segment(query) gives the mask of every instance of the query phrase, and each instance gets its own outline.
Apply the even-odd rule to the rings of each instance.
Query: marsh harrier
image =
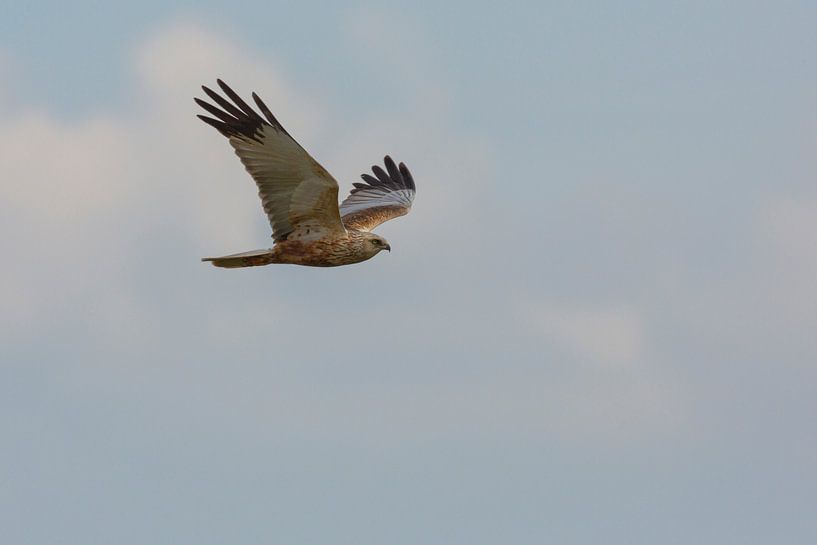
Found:
[[[235,268],[281,263],[326,267],[353,264],[369,259],[384,249],[390,251],[390,245],[384,238],[370,231],[387,220],[407,214],[411,207],[416,190],[412,175],[403,163],[397,164],[388,156],[384,157],[385,170],[378,166],[371,167],[374,175],[362,174],[363,183],[355,183],[350,195],[338,206],[339,187],[335,179],[301,147],[278,121],[256,93],[252,96],[263,118],[220,79],[216,81],[228,100],[204,85],[202,90],[218,107],[198,98],[194,101],[213,117],[198,115],[200,119],[215,128],[226,137],[243,164],[258,186],[259,196],[272,228],[273,248],[203,259],[218,267]]]

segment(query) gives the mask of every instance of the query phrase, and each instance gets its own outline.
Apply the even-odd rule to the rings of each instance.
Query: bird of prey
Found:
[[[294,140],[255,92],[252,96],[263,118],[220,79],[216,82],[227,99],[206,86],[201,88],[217,106],[195,97],[195,102],[213,117],[198,115],[201,120],[215,128],[226,137],[257,186],[264,210],[272,227],[273,247],[219,257],[202,258],[218,267],[235,268],[282,263],[311,266],[328,267],[357,263],[371,258],[382,250],[391,250],[389,243],[382,237],[370,231],[387,220],[407,214],[411,207],[416,190],[412,175],[403,163],[397,164],[388,156],[384,157],[385,170],[378,166],[371,167],[374,175],[362,174],[363,183],[355,183],[350,195],[338,206],[339,185],[334,178]]]

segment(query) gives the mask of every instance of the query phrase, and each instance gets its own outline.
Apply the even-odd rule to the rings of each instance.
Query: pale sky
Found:
[[[4,6],[0,24],[0,414],[0,542],[18,545],[271,544],[275,545],[814,544],[817,536],[817,8],[814,2],[634,2],[458,3],[422,8],[401,2],[340,4],[147,2],[126,6],[45,2]],[[258,92],[289,131],[341,182],[341,192],[387,153],[410,166],[419,189],[413,213],[379,228],[394,250],[358,265],[330,270],[277,266],[225,271],[199,262],[200,257],[248,250],[272,244],[254,185],[222,137],[195,118],[193,96],[222,77],[242,95]]]

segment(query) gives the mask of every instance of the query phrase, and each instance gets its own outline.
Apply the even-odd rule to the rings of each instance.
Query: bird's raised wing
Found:
[[[201,88],[220,108],[198,98],[195,102],[215,118],[198,114],[200,119],[212,126],[228,138],[236,153],[257,184],[260,198],[273,230],[273,237],[276,242],[289,239],[311,240],[345,233],[338,206],[338,185],[334,178],[303,149],[286,131],[259,97],[253,92],[252,97],[266,119],[262,118],[228,86],[219,79],[218,85],[231,102],[205,86]]]
[[[372,167],[373,176],[366,174],[360,175],[365,183],[354,183],[350,194],[343,202],[340,207],[340,211],[344,225],[350,229],[369,231],[388,220],[407,214],[412,206],[416,191],[415,183],[411,174],[405,164],[400,163],[398,167],[390,157],[386,156],[384,160],[386,171],[377,165]]]

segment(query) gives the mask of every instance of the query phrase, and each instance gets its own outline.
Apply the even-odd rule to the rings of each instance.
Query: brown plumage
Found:
[[[345,235],[334,237],[326,237],[310,241],[286,240],[276,243],[270,250],[261,250],[214,258],[204,258],[203,261],[210,261],[216,266],[230,268],[257,266],[272,264],[290,264],[323,267],[328,267],[352,264],[369,259],[384,249],[390,250],[388,242],[374,234],[350,229]]]
[[[264,119],[222,81],[217,80],[219,86],[230,101],[208,88],[202,87],[205,93],[218,107],[198,98],[193,100],[213,117],[197,116],[227,137],[239,158],[258,186],[259,195],[273,231],[274,246],[269,249],[204,259],[220,267],[233,268],[282,263],[327,267],[361,262],[390,247],[386,240],[370,231],[389,219],[405,215],[410,210],[416,190],[412,175],[403,163],[396,165],[388,155],[384,159],[385,170],[378,166],[371,167],[374,175],[362,174],[364,183],[355,183],[350,195],[338,206],[338,185],[334,178],[295,141],[256,94],[252,96]]]

